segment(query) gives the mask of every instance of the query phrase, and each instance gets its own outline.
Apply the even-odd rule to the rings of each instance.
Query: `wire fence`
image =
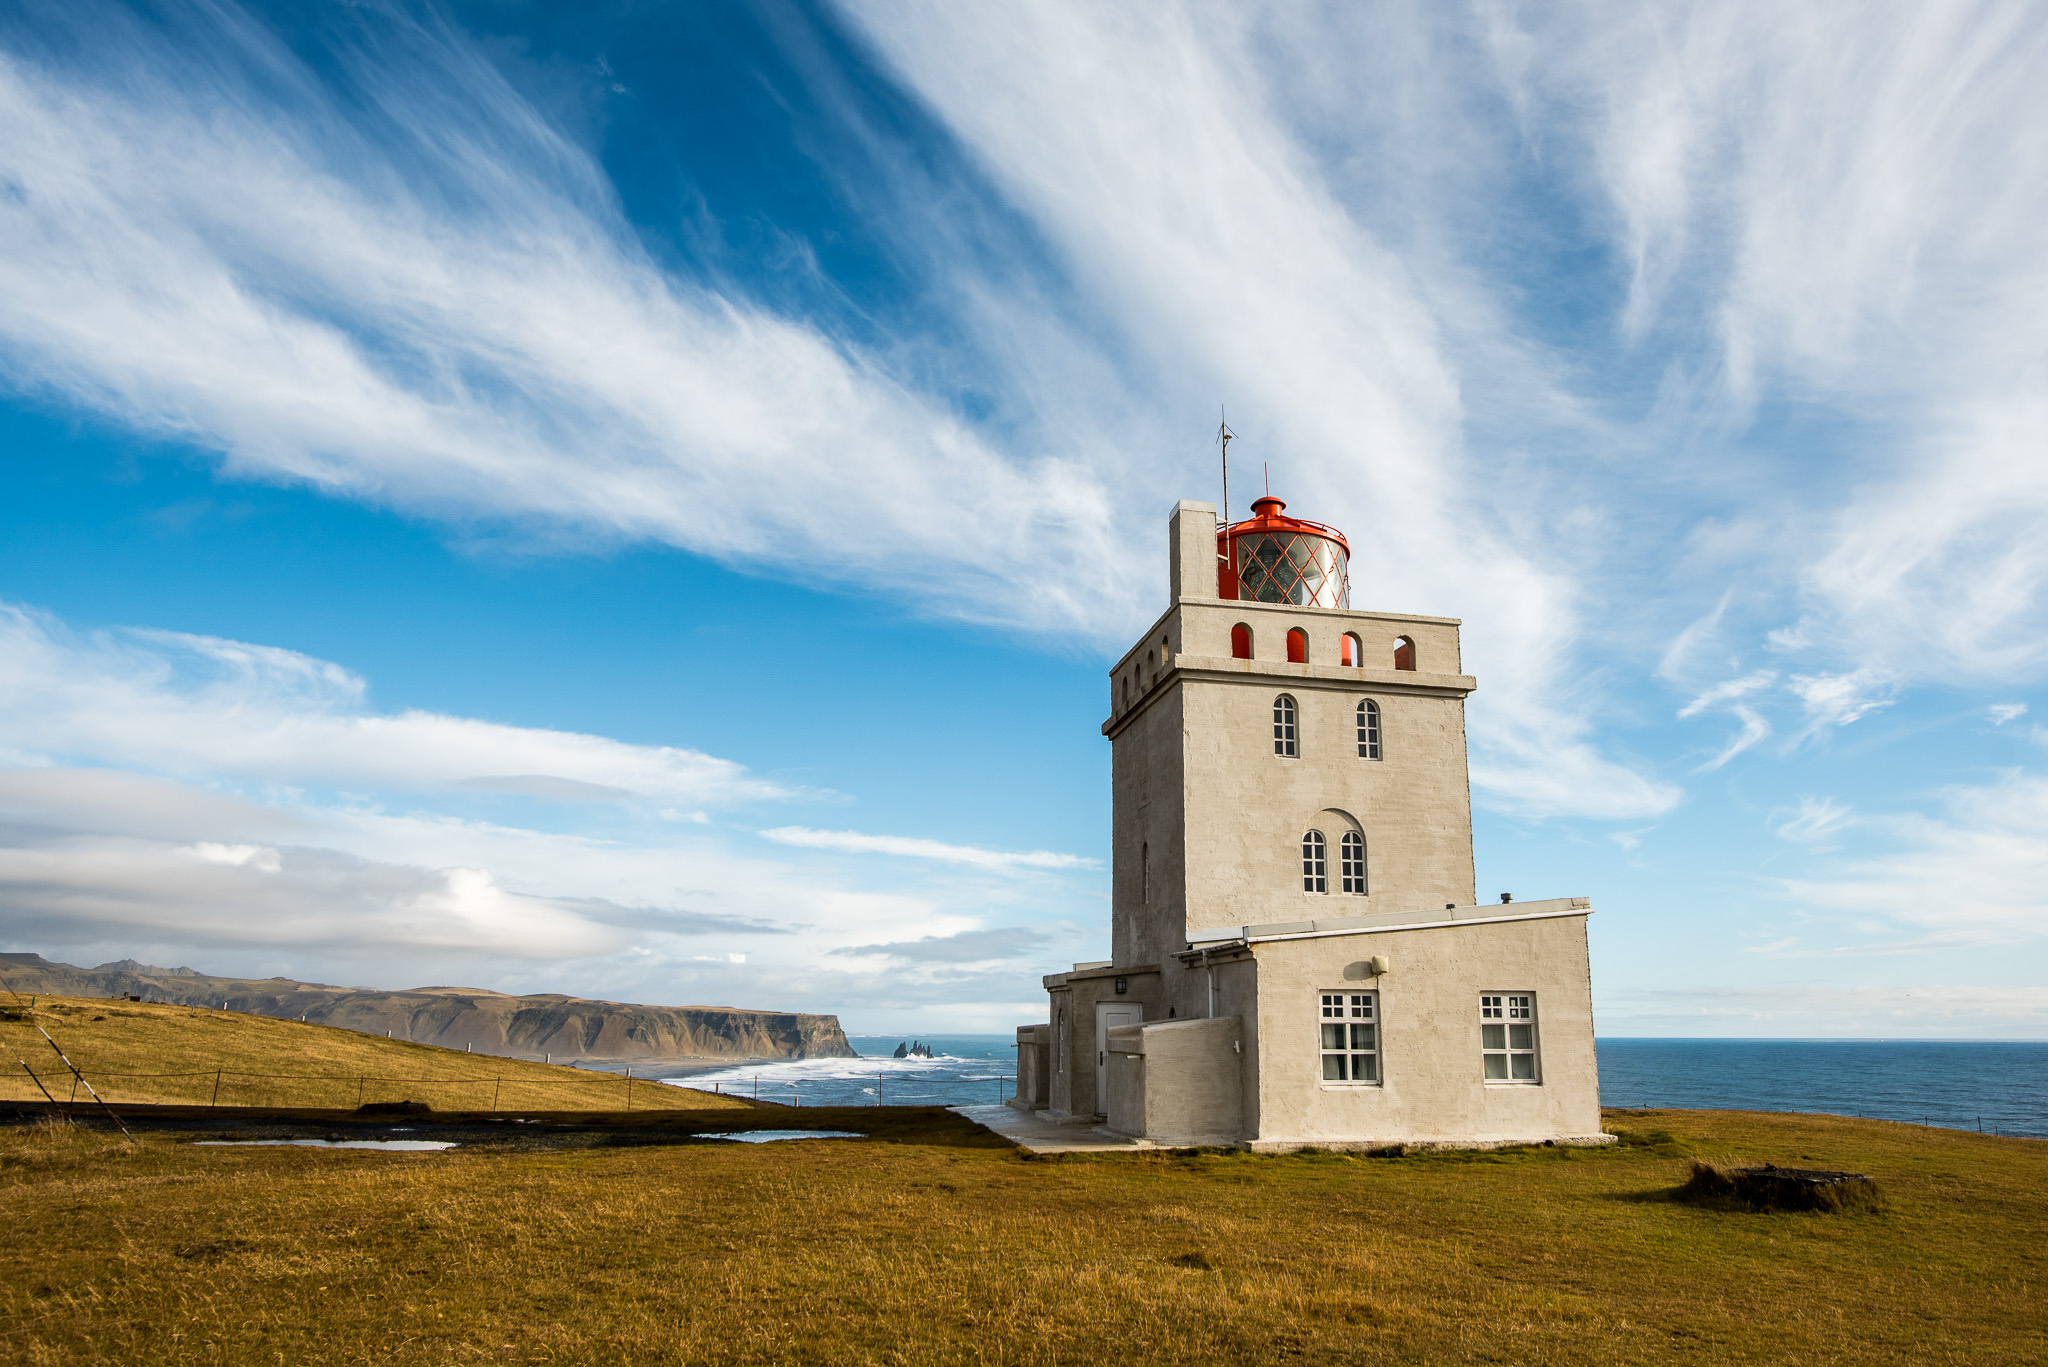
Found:
[[[801,1108],[807,1101],[811,1106],[920,1105],[959,1105],[991,1100],[1000,1106],[1014,1090],[1014,1080],[1007,1078],[902,1078],[891,1081],[877,1075],[867,1078],[779,1079],[751,1078],[713,1082],[708,1089],[700,1083],[686,1084],[693,1090],[709,1090],[718,1095],[733,1096]]]
[[[748,1079],[687,1086],[673,1086],[661,1079],[593,1069],[573,1078],[539,1078],[495,1075],[448,1078],[345,1074],[278,1074],[216,1068],[174,1072],[112,1072],[34,1068],[23,1061],[9,1100],[79,1102],[86,1082],[110,1103],[194,1105],[218,1108],[359,1109],[366,1105],[414,1101],[443,1110],[498,1111],[503,1103],[538,1108],[555,1088],[576,1088],[578,1109],[687,1109],[690,1094],[707,1094],[785,1106],[956,1105],[991,1100],[1001,1105],[1015,1086],[1009,1078],[918,1078]]]
[[[369,1104],[415,1101],[450,1110],[497,1110],[503,1101],[532,1102],[529,1092],[540,1088],[540,1099],[549,1097],[548,1089],[571,1088],[585,1094],[580,1100],[605,1103],[605,1109],[674,1109],[684,1102],[646,1077],[595,1070],[571,1079],[493,1075],[452,1078],[386,1076],[367,1074],[286,1074],[247,1072],[222,1068],[159,1073],[39,1070],[23,1062],[27,1086],[16,1085],[20,1101],[46,1097],[67,1102],[78,1102],[82,1085],[88,1084],[110,1102],[126,1104],[181,1104],[213,1107],[302,1109],[357,1109]]]

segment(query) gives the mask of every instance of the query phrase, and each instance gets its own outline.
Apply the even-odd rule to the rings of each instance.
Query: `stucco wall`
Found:
[[[1584,913],[1529,920],[1253,944],[1258,967],[1258,1116],[1247,1137],[1259,1148],[1307,1143],[1486,1143],[1588,1141],[1601,1133]],[[1319,995],[1325,989],[1378,991],[1382,1082],[1365,1086],[1324,1083],[1320,1078]],[[1479,995],[1489,991],[1535,993],[1541,1077],[1536,1085],[1485,1082],[1481,1069]],[[1388,959],[1388,972],[1376,978],[1345,971],[1378,955]]]
[[[1242,1117],[1241,1019],[1232,1016],[1212,1019],[1181,1020],[1120,1028],[1109,1033],[1112,1062],[1106,1128],[1159,1143],[1178,1145],[1235,1143],[1244,1133]]]

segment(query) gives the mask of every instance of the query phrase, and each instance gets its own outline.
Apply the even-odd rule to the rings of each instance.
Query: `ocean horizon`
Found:
[[[2048,1139],[2048,1041],[1890,1039],[1621,1037],[1596,1038],[1602,1106],[1618,1109],[1717,1109],[1836,1114]],[[1010,1034],[848,1035],[860,1057],[750,1063],[666,1080],[671,1084],[803,1105],[958,1105],[999,1103],[1015,1093],[1014,1037]],[[894,1058],[894,1048],[917,1041],[932,1047],[934,1058]]]

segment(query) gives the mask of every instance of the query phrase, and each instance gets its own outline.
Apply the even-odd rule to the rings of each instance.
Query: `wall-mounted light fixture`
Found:
[[[1118,995],[1126,995],[1128,988],[1128,978],[1120,976],[1114,979],[1114,992]]]

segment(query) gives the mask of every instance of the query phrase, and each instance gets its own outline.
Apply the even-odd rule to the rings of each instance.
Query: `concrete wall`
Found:
[[[1532,919],[1257,943],[1259,1069],[1256,1119],[1246,1135],[1254,1148],[1282,1148],[1305,1144],[1600,1142],[1600,1118],[1584,910]],[[1326,1083],[1320,1078],[1319,994],[1328,989],[1378,991],[1382,1081],[1376,1087]],[[1487,1083],[1481,1071],[1479,996],[1488,991],[1535,993],[1540,1070],[1538,1083]],[[1375,955],[1387,958],[1389,970],[1378,978],[1360,971]]]
[[[1103,1114],[1104,1099],[1096,1091],[1096,1005],[1109,1000],[1138,1006],[1148,1022],[1166,1013],[1161,1003],[1161,975],[1154,966],[1131,966],[1105,969],[1078,970],[1044,979],[1051,1001],[1051,1023],[1047,1028],[1049,1061],[1046,1111],[1061,1119],[1088,1118]],[[1126,991],[1120,995],[1114,990],[1117,977],[1125,978]]]
[[[1016,1090],[1010,1104],[1025,1110],[1035,1111],[1048,1108],[1050,1098],[1051,1025],[1019,1026],[1016,1031],[1017,1069]]]
[[[1110,1032],[1112,1059],[1106,1128],[1159,1143],[1184,1146],[1235,1143],[1243,1136],[1241,1061],[1243,1057],[1241,1019],[1235,1016],[1210,1019],[1180,1020],[1119,1028]]]

